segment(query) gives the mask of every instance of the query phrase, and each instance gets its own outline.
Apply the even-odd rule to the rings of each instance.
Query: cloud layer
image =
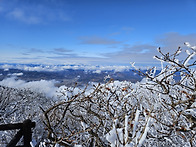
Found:
[[[59,71],[63,71],[69,69],[77,70],[92,71],[101,73],[99,72],[102,71],[112,71],[119,72],[123,71],[128,70],[132,67],[130,66],[119,66],[114,65],[108,66],[98,65],[100,66],[90,65],[79,64],[77,65],[72,64],[62,65],[43,65],[36,64],[38,65],[28,64],[0,64],[0,69],[5,69],[3,70],[8,71],[10,69],[18,69],[28,71],[48,71],[52,72]],[[18,76],[22,76],[22,73],[16,73],[13,75]]]
[[[122,41],[118,41],[114,39],[110,39],[97,36],[83,36],[85,37],[80,37],[79,39],[81,42],[81,44],[90,44],[94,45],[92,44],[97,45],[107,45],[120,44],[121,42]]]
[[[0,85],[1,85],[14,88],[21,89],[29,89],[33,91],[42,93],[49,97],[54,97],[54,98],[58,95],[57,90],[58,92],[58,88],[54,86],[55,82],[56,84],[57,82],[53,80],[51,81],[42,80],[38,81],[26,82],[22,80],[17,79],[14,77],[10,77],[12,78],[3,79],[5,80],[0,81]]]
[[[192,34],[184,35],[175,32],[171,33],[167,33],[156,37],[154,43],[139,43],[131,44],[124,42],[117,41],[113,39],[109,39],[98,37],[90,37],[79,38],[81,46],[88,45],[84,47],[92,48],[96,47],[96,48],[103,48],[107,49],[103,52],[98,50],[96,56],[92,56],[87,53],[76,52],[72,49],[64,48],[65,47],[56,48],[46,51],[40,49],[32,48],[25,52],[26,56],[20,59],[30,59],[34,60],[38,61],[42,59],[49,63],[60,64],[64,63],[65,64],[90,64],[101,65],[105,64],[106,65],[111,64],[109,65],[118,64],[127,64],[127,65],[131,62],[135,62],[141,64],[148,65],[155,64],[159,64],[159,62],[152,58],[154,57],[152,56],[159,55],[156,49],[159,47],[161,47],[165,53],[170,52],[174,52],[180,46],[185,49],[188,49],[184,46],[184,42],[190,42],[194,47],[196,38],[196,34]],[[118,46],[112,46],[116,44]],[[99,47],[97,45],[102,45]],[[108,48],[108,53],[107,51]]]
[[[1,7],[0,8],[0,12],[6,17],[11,20],[20,22],[32,25],[39,24],[44,24],[49,22],[58,21],[70,21],[71,18],[69,17],[68,13],[67,13],[60,8],[64,7],[67,8],[65,4],[60,0],[56,0],[55,2],[48,0],[43,0],[40,2],[33,1],[19,0],[11,1],[1,0],[0,3],[3,6]],[[51,12],[51,5],[53,9]]]

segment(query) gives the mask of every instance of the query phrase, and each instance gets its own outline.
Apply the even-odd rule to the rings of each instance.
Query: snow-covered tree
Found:
[[[155,58],[161,62],[162,66],[161,72],[157,73],[156,67],[150,69],[145,73],[138,69],[133,65],[136,72],[146,77],[142,81],[135,84],[126,81],[122,82],[110,80],[108,83],[102,84],[93,84],[83,89],[80,89],[76,87],[66,88],[61,91],[62,101],[54,103],[51,107],[46,110],[43,109],[45,117],[45,124],[48,130],[48,135],[49,143],[54,144],[58,144],[64,146],[72,146],[78,144],[84,146],[125,146],[129,147],[136,146],[196,146],[195,132],[196,122],[195,123],[196,105],[195,99],[196,97],[196,72],[195,68],[196,62],[194,59],[195,51],[188,43],[184,43],[192,50],[186,50],[187,55],[183,60],[179,60],[178,56],[183,50],[179,47],[173,54],[169,53],[163,53],[159,47],[158,50],[162,57],[155,56]]]
[[[42,112],[40,108],[40,106],[44,107],[45,108],[50,105],[51,100],[47,98],[42,94],[40,93],[30,91],[32,90],[26,89],[20,89],[12,88],[4,86],[0,86],[0,124],[21,123],[25,120],[27,119],[31,119],[32,121],[36,122],[36,126],[33,130],[33,140],[36,141],[36,144],[42,141],[46,138],[46,136],[44,128],[45,127],[43,123],[42,122]],[[0,146],[2,147],[9,143],[18,130],[14,130],[10,131],[0,131]]]
[[[153,57],[161,62],[161,70],[154,67],[143,72],[132,64],[137,73],[145,77],[141,82],[133,83],[125,81],[121,82],[113,80],[108,76],[105,84],[91,83],[85,87],[80,88],[75,85],[75,87],[70,87],[62,86],[59,91],[59,98],[54,100],[47,98],[42,94],[34,92],[28,89],[23,89],[9,88],[4,86],[0,86],[0,123],[4,124],[16,122],[21,122],[28,118],[36,122],[36,127],[33,132],[33,138],[40,147],[61,146],[106,146],[117,147],[156,146],[184,146],[191,147],[196,146],[196,138],[195,134],[196,128],[196,71],[195,48],[186,42],[185,44],[189,49],[185,50],[186,56],[181,60],[180,55],[184,52],[180,47],[173,53],[165,53],[158,47],[159,56]],[[0,132],[0,142],[1,146],[7,144],[15,132],[4,131],[6,132]]]

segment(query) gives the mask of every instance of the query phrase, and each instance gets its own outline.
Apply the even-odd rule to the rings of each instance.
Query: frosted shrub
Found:
[[[39,107],[41,104],[44,108],[48,105],[50,105],[50,100],[46,98],[43,94],[39,93],[33,92],[27,89],[19,89],[11,88],[3,86],[0,86],[0,124],[21,123],[25,120],[27,119],[31,119],[32,121],[36,122],[36,126],[33,130],[33,139],[36,144],[43,139],[46,138],[44,127],[41,116],[42,116],[42,112],[40,108]],[[16,134],[18,130],[12,130],[10,131],[0,131],[0,146],[3,147],[7,145]]]
[[[81,89],[74,87],[70,88],[66,88],[61,91],[61,97],[62,101],[53,103],[55,104],[46,110],[43,109],[45,118],[44,122],[48,131],[48,144],[58,144],[62,146],[72,146],[76,145],[87,146],[116,146],[120,147],[145,146],[196,146],[195,134],[196,120],[195,114],[196,112],[195,104],[196,90],[196,73],[195,68],[196,62],[193,58],[195,54],[195,50],[186,51],[187,55],[181,62],[178,56],[183,51],[179,47],[176,52],[172,54],[162,52],[160,48],[158,50],[162,57],[155,56],[155,58],[161,62],[162,66],[161,70],[158,74],[156,68],[149,69],[147,72],[143,73],[133,65],[137,73],[147,77],[140,82],[134,84],[126,81],[122,82],[110,80],[108,83],[102,84],[91,84],[85,88]],[[176,79],[177,75],[181,78]],[[164,68],[163,64],[167,64]],[[190,45],[188,47],[192,49]]]
[[[173,53],[165,53],[158,47],[158,52],[162,55],[153,57],[161,62],[161,71],[155,67],[143,72],[133,65],[137,73],[145,77],[141,82],[133,83],[125,81],[121,82],[113,80],[108,76],[108,82],[103,84],[91,83],[84,88],[62,86],[58,93],[59,98],[55,99],[48,99],[42,94],[25,90],[11,88],[0,86],[0,123],[5,124],[15,122],[21,122],[28,118],[36,122],[36,128],[34,129],[33,144],[41,147],[64,146],[106,146],[117,147],[156,146],[196,146],[196,104],[195,100],[196,96],[196,72],[195,68],[196,62],[194,58],[195,54],[195,47],[191,47],[190,43],[185,43],[190,49],[185,51],[186,55],[182,61],[179,56],[184,52],[180,47]],[[0,142],[1,146],[7,144],[15,133],[5,132],[0,132]]]
[[[196,146],[195,133],[195,129],[196,125],[195,118],[196,111],[195,102],[196,94],[195,96],[196,86],[196,73],[195,69],[196,61],[191,58],[196,54],[194,49],[192,53],[190,51],[186,51],[187,55],[184,60],[180,61],[177,58],[179,54],[182,51],[180,47],[174,54],[168,55],[170,53],[164,54],[159,47],[158,51],[163,56],[161,57],[155,56],[156,59],[160,60],[163,65],[164,61],[166,63],[166,67],[162,68],[161,72],[157,74],[153,74],[156,72],[156,67],[144,73],[137,69],[136,70],[138,73],[146,76],[146,83],[140,85],[147,90],[144,93],[152,93],[146,99],[152,104],[151,109],[147,109],[151,118],[153,119],[154,123],[152,123],[151,127],[148,134],[149,139],[146,139],[146,145],[150,146],[153,145],[163,146],[167,145],[190,146]],[[180,79],[175,79],[176,75],[180,75]]]

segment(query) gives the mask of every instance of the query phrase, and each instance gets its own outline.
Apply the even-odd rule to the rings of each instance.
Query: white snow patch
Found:
[[[10,74],[7,75],[11,76],[22,76],[24,74],[22,73],[14,73]]]

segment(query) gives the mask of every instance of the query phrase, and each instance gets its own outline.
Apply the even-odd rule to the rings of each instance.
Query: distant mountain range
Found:
[[[68,86],[74,86],[77,82],[77,85],[83,85],[88,83],[89,82],[94,82],[103,83],[106,77],[113,78],[111,79],[122,81],[129,81],[134,83],[138,81],[141,81],[143,77],[134,72],[135,71],[131,69],[131,66],[104,66],[82,65],[52,65],[30,64],[8,64],[0,63],[0,80],[11,77],[15,76],[16,77],[27,82],[31,81],[48,80],[53,80],[57,81],[55,86],[59,86],[63,85]],[[157,73],[161,72],[158,69],[156,73]],[[179,80],[179,76],[177,76],[176,79]],[[145,72],[146,70],[144,69],[141,71]]]
[[[19,79],[29,82],[30,81],[49,80],[54,80],[58,81],[56,84],[56,86],[66,85],[67,86],[74,86],[77,82],[77,85],[83,85],[88,83],[89,82],[96,82],[103,83],[105,79],[105,77],[109,77],[115,80],[124,81],[130,81],[135,83],[136,82],[141,80],[143,78],[131,70],[129,70],[118,72],[113,71],[115,70],[106,71],[102,71],[98,73],[95,72],[91,70],[86,71],[86,70],[79,69],[73,70],[75,69],[69,69],[61,71],[30,71],[18,69],[14,69],[10,68],[12,69],[0,69],[0,80],[2,80],[9,77],[16,76],[18,80]]]

